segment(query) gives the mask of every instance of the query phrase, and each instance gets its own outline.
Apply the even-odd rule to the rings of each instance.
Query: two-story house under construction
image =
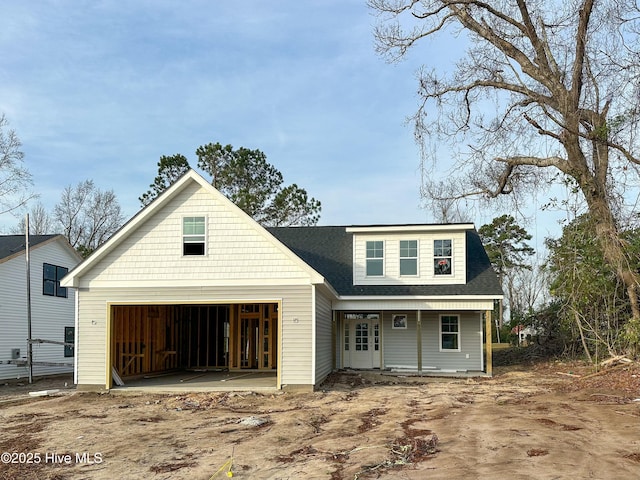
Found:
[[[340,226],[263,228],[192,170],[129,221],[120,231],[63,279],[62,286],[77,290],[77,382],[80,389],[112,389],[115,374],[124,379],[184,369],[273,372],[273,388],[313,389],[334,369],[373,369],[428,373],[466,373],[491,374],[491,343],[485,340],[494,303],[503,294],[473,224]]]

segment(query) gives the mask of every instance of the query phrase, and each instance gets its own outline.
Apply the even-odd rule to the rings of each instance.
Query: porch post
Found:
[[[417,309],[417,362],[418,374],[422,374],[422,339],[421,316],[421,310]]]
[[[492,311],[488,309],[485,313],[485,320],[486,354],[486,373],[488,376],[492,376],[492,334],[491,336],[492,321],[491,319]]]

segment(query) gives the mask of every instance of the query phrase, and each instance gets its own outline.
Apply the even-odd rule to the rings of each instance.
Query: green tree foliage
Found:
[[[618,277],[614,268],[605,261],[602,244],[594,234],[594,221],[587,215],[582,215],[566,226],[560,239],[547,239],[547,247],[550,252],[547,265],[547,269],[551,278],[550,289],[552,296],[559,300],[558,320],[573,330],[575,338],[579,338],[586,354],[591,358],[598,348],[602,355],[613,355],[629,349],[633,355],[637,344],[635,337],[634,322],[626,321],[631,313],[631,308],[624,284]],[[640,266],[640,233],[636,230],[629,230],[622,232],[623,240],[634,261],[629,267],[637,270]]]
[[[187,158],[180,154],[176,154],[171,156],[161,156],[158,165],[158,174],[151,185],[149,190],[142,195],[139,199],[143,206],[145,206],[152,202],[155,198],[189,170],[189,164]]]
[[[481,226],[478,231],[491,262],[498,276],[503,289],[507,291],[507,300],[510,307],[510,320],[524,317],[527,312],[517,311],[518,304],[523,303],[515,301],[515,286],[517,272],[523,270],[531,270],[531,265],[524,259],[533,255],[535,251],[525,242],[533,238],[525,230],[516,223],[514,217],[506,214],[495,218],[491,223]],[[503,311],[500,307],[500,317]]]
[[[242,147],[235,149],[230,145],[223,146],[219,143],[211,143],[199,147],[196,151],[198,159],[198,167],[211,176],[211,182],[213,186],[259,223],[266,226],[314,225],[318,222],[322,203],[308,195],[306,191],[294,184],[285,187],[281,172],[268,162],[264,153],[259,150],[253,150]],[[186,158],[180,154],[169,157],[162,157],[158,165],[158,174],[149,191],[139,198],[143,205],[147,205],[190,168]]]
[[[481,226],[478,232],[481,238],[491,262],[498,275],[502,276],[509,271],[515,269],[531,269],[530,264],[525,261],[525,257],[530,257],[535,253],[534,249],[529,246],[526,241],[531,240],[532,236],[523,228],[516,223],[514,217],[505,214],[499,217],[494,218],[491,223]]]

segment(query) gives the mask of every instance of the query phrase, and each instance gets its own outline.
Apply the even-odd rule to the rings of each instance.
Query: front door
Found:
[[[380,346],[379,323],[379,319],[367,319],[363,318],[354,320],[345,320],[345,345],[344,366],[348,368],[363,369],[380,368]]]

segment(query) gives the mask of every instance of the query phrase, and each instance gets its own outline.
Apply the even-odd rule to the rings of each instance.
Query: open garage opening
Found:
[[[189,377],[182,374],[182,378],[195,378],[211,372],[271,372],[276,383],[277,364],[279,303],[243,303],[239,304],[185,304],[163,305],[114,305],[110,307],[111,338],[110,361],[113,387],[116,374],[127,384],[134,382],[138,385],[144,384],[144,380],[153,380],[156,385],[159,378],[165,377],[168,381],[176,381],[176,373],[193,372]],[[206,378],[220,378],[213,375]]]

